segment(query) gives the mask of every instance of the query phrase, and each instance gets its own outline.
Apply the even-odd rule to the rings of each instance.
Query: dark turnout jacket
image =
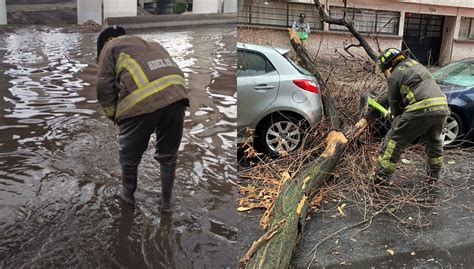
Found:
[[[188,97],[185,91],[185,81],[183,72],[176,64],[166,50],[159,43],[146,41],[134,36],[125,35],[108,41],[99,56],[98,68],[97,98],[107,117],[116,121],[152,112],[158,109],[163,108],[175,102],[182,100],[187,104],[189,103]]]
[[[396,66],[388,80],[388,95],[390,109],[392,115],[397,116],[403,113],[409,113],[415,115],[449,115],[449,111],[446,97],[428,70],[423,65],[412,59],[405,59]]]

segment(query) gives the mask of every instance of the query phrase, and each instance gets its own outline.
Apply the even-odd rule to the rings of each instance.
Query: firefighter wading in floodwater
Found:
[[[147,148],[150,136],[154,131],[156,135],[156,148],[154,157],[160,164],[160,174],[162,187],[160,211],[165,212],[171,212],[171,199],[177,159],[177,154],[182,135],[185,109],[189,104],[189,100],[185,91],[185,83],[184,74],[172,59],[168,52],[158,43],[146,41],[135,36],[127,35],[124,29],[119,26],[112,26],[101,32],[97,42],[98,73],[97,98],[107,117],[119,126],[119,159],[122,170],[122,189],[120,193],[120,198],[130,206],[135,206],[134,192],[137,186],[137,170],[143,154]]]
[[[420,137],[426,145],[427,171],[432,180],[439,178],[443,163],[441,134],[449,112],[447,99],[427,69],[415,60],[409,59],[396,48],[388,48],[378,58],[376,64],[379,69],[389,75],[388,82],[388,97],[391,114],[395,117],[378,156],[374,182],[378,184],[385,183],[396,168],[396,164],[405,147]]]

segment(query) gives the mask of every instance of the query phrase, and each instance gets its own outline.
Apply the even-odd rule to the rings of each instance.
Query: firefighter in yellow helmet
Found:
[[[396,48],[388,48],[377,59],[376,66],[381,72],[385,72],[388,76],[388,99],[391,113],[394,118],[391,128],[386,136],[378,155],[374,181],[379,184],[385,183],[394,171],[402,153],[405,147],[420,137],[426,145],[425,149],[428,175],[434,180],[439,178],[441,169],[443,164],[441,132],[444,127],[446,119],[449,114],[447,99],[427,69],[417,61],[408,58]]]
[[[185,81],[183,73],[173,60],[167,51],[159,43],[147,41],[132,35],[127,35],[124,29],[119,26],[113,26],[106,29],[99,34],[97,45],[98,69],[97,98],[107,117],[119,126],[119,160],[122,170],[122,189],[119,196],[130,206],[135,206],[134,192],[137,186],[137,170],[143,154],[147,147],[152,132],[156,134],[156,145],[154,158],[160,163],[160,173],[162,188],[160,208],[162,212],[171,212],[171,196],[175,173],[178,151],[182,135],[185,110],[189,103],[188,97],[185,91]]]

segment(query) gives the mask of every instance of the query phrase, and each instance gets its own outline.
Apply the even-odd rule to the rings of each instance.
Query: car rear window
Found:
[[[288,62],[300,73],[304,75],[312,76],[313,74],[311,73],[307,70],[300,66],[296,63],[291,60],[288,55],[289,54],[283,54],[284,58],[287,59]]]
[[[237,76],[257,76],[265,74],[274,71],[275,69],[271,63],[264,56],[259,53],[255,52],[245,51],[238,50],[237,55],[237,61],[238,65]]]
[[[465,87],[474,86],[474,62],[462,61],[460,62],[452,63],[434,72],[433,75],[434,79],[440,84],[461,86]]]

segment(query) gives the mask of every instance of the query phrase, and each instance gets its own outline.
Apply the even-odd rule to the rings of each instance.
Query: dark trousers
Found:
[[[447,116],[413,116],[405,113],[394,119],[390,130],[386,136],[383,146],[380,150],[377,162],[377,169],[375,175],[379,180],[384,180],[390,176],[394,171],[402,153],[406,146],[421,137],[423,143],[426,143],[425,150],[427,164],[431,172],[439,172],[443,164],[443,146],[441,138],[441,133],[444,127]]]
[[[127,172],[137,171],[140,162],[143,154],[147,148],[151,134],[155,131],[156,137],[155,153],[154,158],[161,164],[171,164],[176,163],[177,158],[177,154],[181,140],[183,131],[184,116],[186,107],[184,102],[178,101],[166,107],[147,114],[125,119],[119,123],[120,130],[119,139],[119,159],[122,171]]]

